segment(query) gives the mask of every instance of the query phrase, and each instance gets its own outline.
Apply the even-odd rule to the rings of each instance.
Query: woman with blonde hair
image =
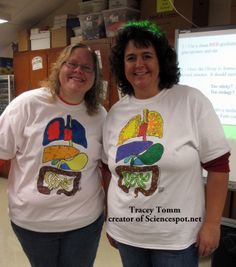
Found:
[[[107,112],[101,105],[100,95],[102,91],[98,59],[94,51],[84,44],[75,44],[67,47],[62,51],[52,69],[49,79],[43,82],[43,87],[23,93],[12,101],[0,117],[0,159],[11,160],[8,188],[9,214],[13,229],[19,240],[24,251],[33,267],[57,267],[61,266],[80,267],[92,267],[94,262],[104,219],[103,213],[104,205],[104,194],[101,182],[100,166],[101,162],[102,134],[102,126]]]

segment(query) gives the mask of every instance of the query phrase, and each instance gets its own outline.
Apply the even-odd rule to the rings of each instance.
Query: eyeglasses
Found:
[[[66,61],[64,62],[67,67],[73,70],[78,69],[76,68],[80,67],[81,71],[88,73],[92,73],[94,70],[94,68],[86,65],[81,64],[74,62],[68,61]]]

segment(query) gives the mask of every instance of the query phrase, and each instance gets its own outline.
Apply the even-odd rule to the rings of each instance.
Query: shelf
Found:
[[[13,93],[15,92],[14,87],[14,75],[0,75],[0,115],[1,115],[3,111],[4,111],[6,107],[14,97],[15,94]]]

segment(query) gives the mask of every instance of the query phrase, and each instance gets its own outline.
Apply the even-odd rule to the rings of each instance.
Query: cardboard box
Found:
[[[73,35],[72,30],[72,29],[64,27],[56,29],[52,29],[51,34],[51,47],[54,48],[60,47],[64,47],[70,44],[70,37]]]
[[[56,29],[64,27],[71,28],[80,26],[80,24],[78,16],[69,14],[64,14],[66,15],[59,15],[54,17],[54,20],[53,29]]]
[[[139,7],[139,1],[137,0],[109,0],[109,9],[113,9],[119,7],[129,7],[138,9]]]
[[[46,49],[50,48],[50,31],[43,31],[37,34],[31,34],[30,38],[31,42],[31,50],[35,50]]]
[[[124,7],[122,8],[117,8],[113,9],[105,10],[102,12],[103,14],[105,24],[106,34],[107,37],[111,37],[115,36],[117,31],[122,25],[124,23],[131,20],[135,20],[139,19],[140,15],[140,11],[136,9]]]
[[[31,28],[30,31],[31,36],[32,35],[40,33],[40,28]]]
[[[84,40],[83,39],[81,35],[79,36],[71,37],[70,40],[70,44],[75,44],[80,43]]]
[[[175,11],[174,9],[171,11],[161,12],[157,12],[157,1],[155,0],[150,0],[148,6],[145,1],[141,1],[140,12],[141,10],[141,19],[146,19],[151,21],[157,24],[165,33],[170,43],[174,48],[175,45],[175,30],[178,29],[183,29],[192,28],[192,25]],[[192,21],[193,15],[193,0],[175,0],[174,3],[177,10],[181,10],[181,12],[188,20]]]
[[[89,14],[83,15],[79,15],[79,18],[82,31],[83,40],[88,40],[95,39],[104,38],[106,37],[106,33],[104,21],[102,13],[91,13]]]
[[[72,28],[74,35],[75,36],[81,36],[82,35],[82,31],[81,27],[76,27]]]
[[[29,32],[28,30],[25,30],[18,32],[18,51],[29,51],[30,49],[30,43]]]

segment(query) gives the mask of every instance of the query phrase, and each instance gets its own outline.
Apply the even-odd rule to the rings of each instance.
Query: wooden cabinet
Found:
[[[17,96],[23,92],[40,87],[40,81],[41,81],[48,77],[50,70],[51,63],[54,62],[62,49],[63,48],[57,48],[55,49],[38,50],[32,51],[20,52],[14,53],[13,63],[15,79],[15,92]]]
[[[13,64],[15,81],[15,94],[16,96],[25,91],[29,90],[30,86],[30,72],[29,53],[27,52],[20,52],[14,54]]]

